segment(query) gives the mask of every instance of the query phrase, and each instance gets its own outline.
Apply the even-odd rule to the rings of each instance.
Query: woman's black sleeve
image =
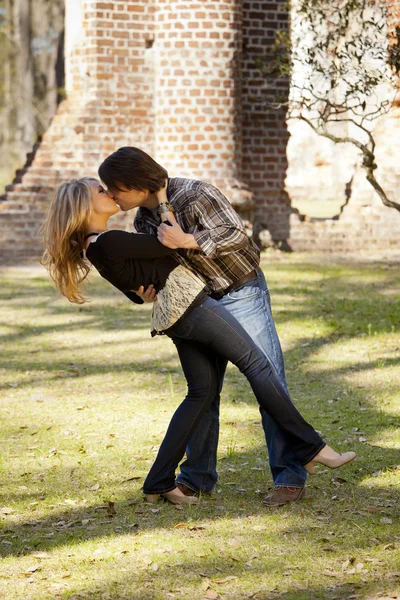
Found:
[[[143,299],[139,297],[136,293],[132,292],[126,292],[121,290],[128,299],[137,304],[142,304],[144,303]]]
[[[145,234],[140,234],[116,230],[110,230],[100,235],[93,244],[99,244],[104,254],[117,259],[134,258],[143,259],[160,258],[171,254],[175,251],[169,248],[160,243],[155,235]]]

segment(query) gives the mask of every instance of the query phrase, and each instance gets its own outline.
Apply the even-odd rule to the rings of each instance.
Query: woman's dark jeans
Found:
[[[209,297],[204,303],[193,309],[166,332],[176,345],[188,386],[187,396],[175,412],[173,416],[155,461],[144,483],[144,493],[161,493],[171,491],[175,486],[175,471],[185,452],[186,446],[203,413],[209,406],[217,393],[218,375],[215,353],[222,355],[238,367],[247,378],[259,403],[282,428],[286,432],[290,445],[303,466],[313,459],[325,445],[322,439],[304,419],[295,407],[278,379],[270,362],[234,317],[220,304]]]

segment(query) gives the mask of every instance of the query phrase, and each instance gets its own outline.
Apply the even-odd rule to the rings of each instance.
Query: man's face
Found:
[[[133,189],[128,190],[121,185],[119,190],[115,190],[109,189],[107,193],[111,199],[112,198],[116,204],[118,204],[122,211],[127,211],[131,209],[146,205],[146,201],[149,199],[150,193],[148,190],[141,191]]]

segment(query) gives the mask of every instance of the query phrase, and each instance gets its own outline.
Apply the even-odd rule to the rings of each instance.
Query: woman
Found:
[[[248,379],[259,403],[285,431],[297,456],[308,472],[313,473],[315,463],[320,463],[334,469],[356,458],[354,452],[339,454],[327,446],[318,434],[301,416],[280,383],[271,364],[232,315],[222,306],[207,295],[205,285],[195,274],[180,264],[177,253],[161,245],[155,236],[107,229],[108,218],[118,212],[119,208],[96,179],[85,178],[60,185],[51,203],[44,226],[45,251],[42,262],[48,269],[60,292],[72,302],[81,303],[86,301],[78,287],[90,270],[87,260],[95,266],[102,276],[134,301],[138,299],[132,290],[153,285],[157,295],[152,314],[152,334],[166,334],[173,340],[190,340],[191,360],[182,362],[182,366],[188,383],[188,394],[174,414],[156,459],[144,483],[144,492],[149,502],[155,502],[161,496],[174,503],[195,503],[197,498],[184,495],[175,485],[175,470],[184,453],[188,441],[203,413],[216,395],[217,376],[209,351],[220,354],[235,364]],[[166,200],[165,189],[156,194],[162,201]],[[174,218],[171,212],[167,214],[170,221]]]

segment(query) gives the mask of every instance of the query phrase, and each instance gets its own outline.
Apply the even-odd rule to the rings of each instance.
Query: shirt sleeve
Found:
[[[160,243],[155,235],[134,233],[117,230],[110,230],[98,236],[95,242],[91,242],[95,245],[99,245],[102,252],[112,258],[120,259],[133,258],[143,259],[160,258],[171,254],[175,251],[169,248]]]
[[[143,299],[139,297],[136,293],[132,292],[127,292],[120,290],[128,299],[137,304],[142,304],[144,303]]]
[[[204,254],[210,257],[218,256],[222,256],[245,247],[249,244],[249,240],[241,220],[226,197],[216,188],[212,186],[202,186],[196,196],[196,201],[194,204],[194,214],[196,221],[203,229],[194,234],[197,243],[200,247]]]

